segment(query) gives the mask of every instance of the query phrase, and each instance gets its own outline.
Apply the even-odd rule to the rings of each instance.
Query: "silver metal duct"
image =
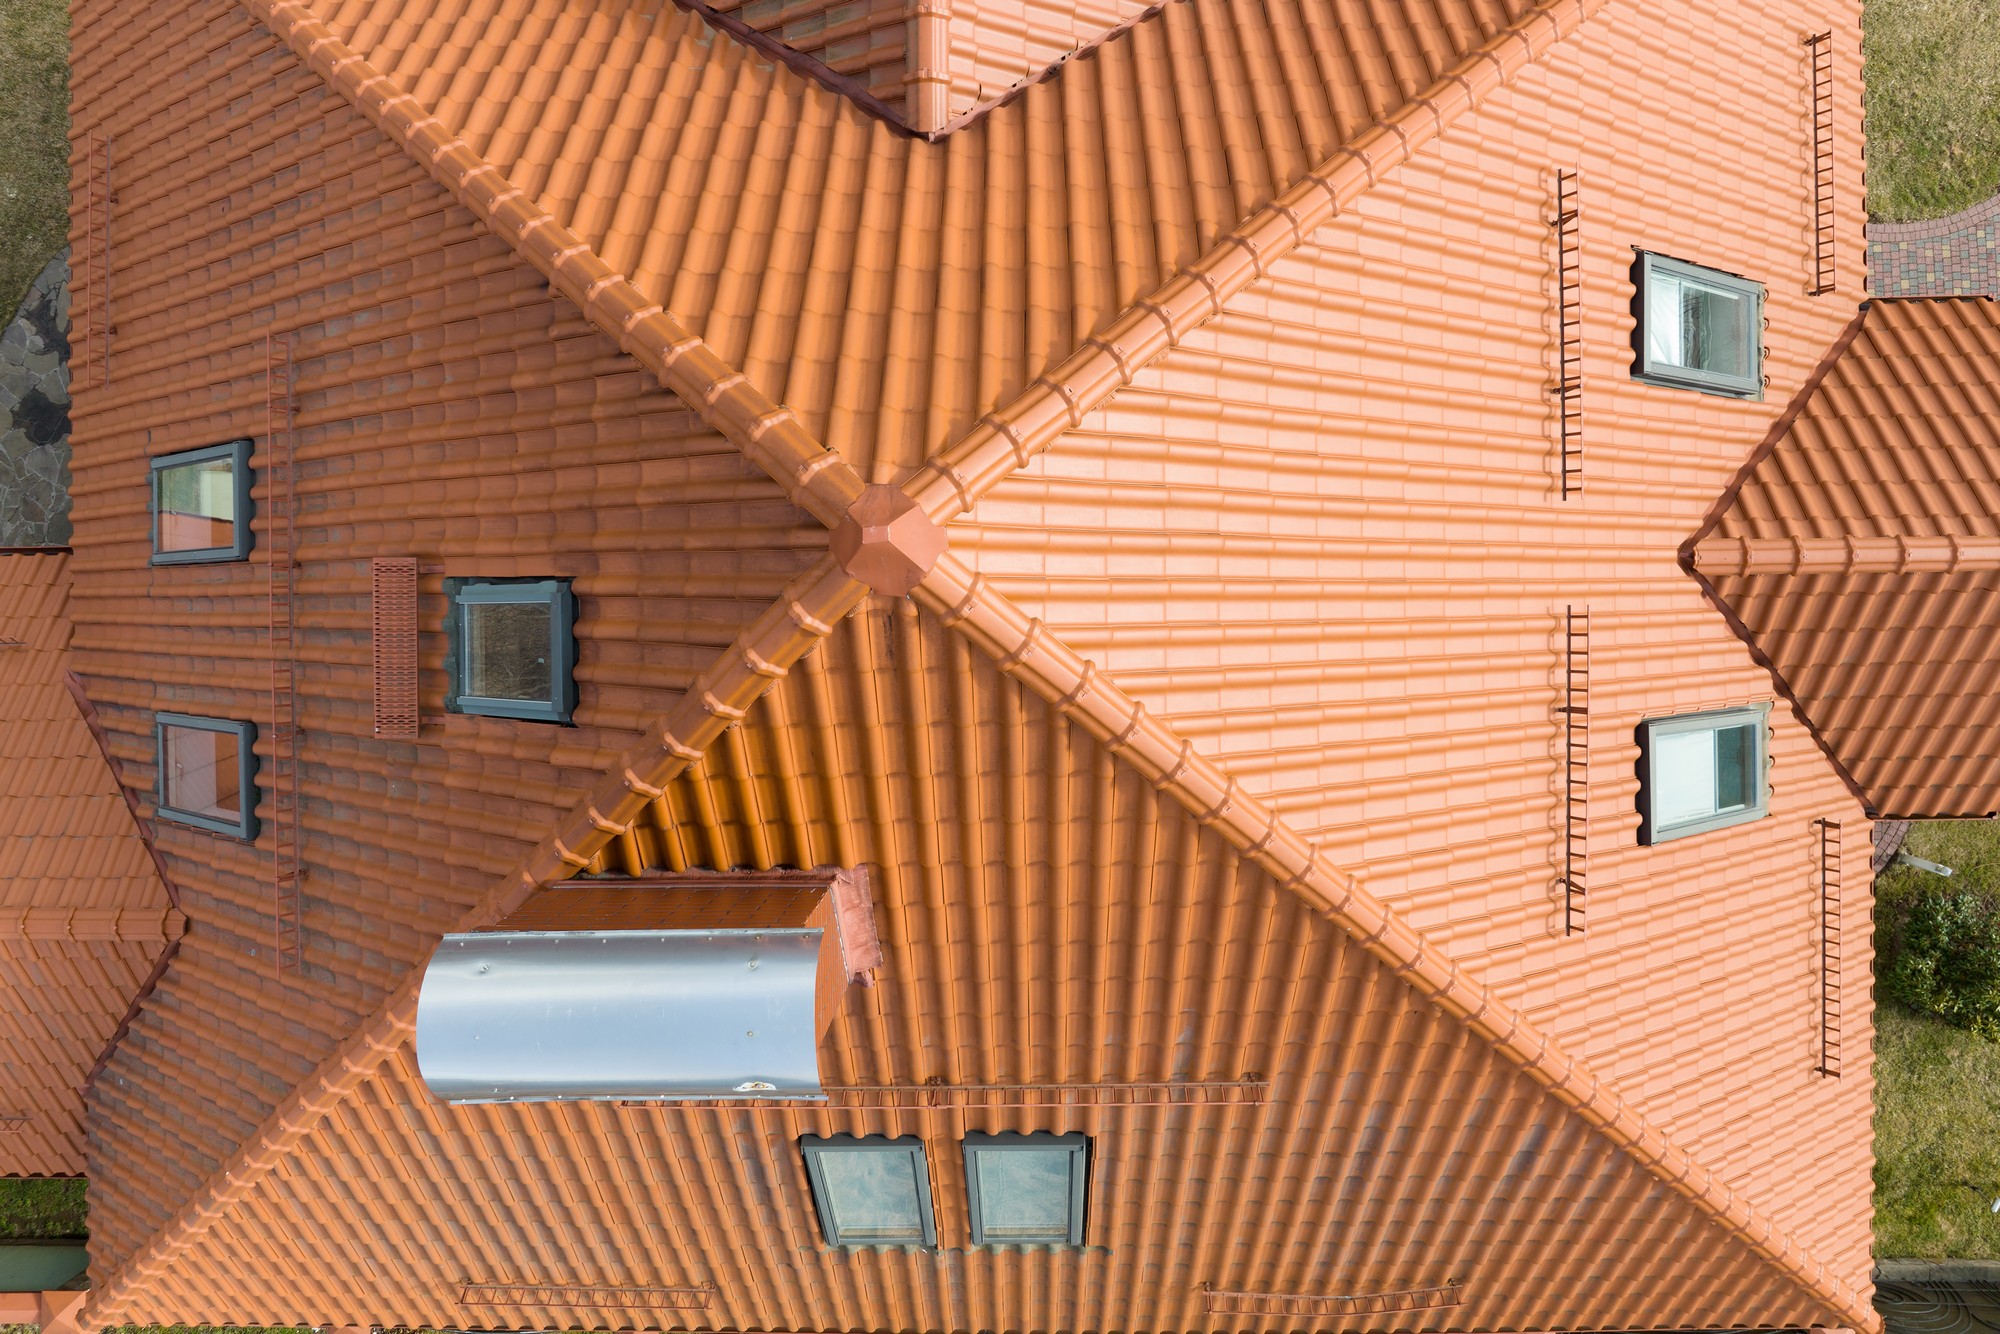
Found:
[[[419,995],[416,1040],[420,1072],[433,1095],[452,1103],[577,1100],[765,1098],[823,1098],[818,1072],[815,989],[821,929],[785,929],[479,933],[445,936],[426,969]]]

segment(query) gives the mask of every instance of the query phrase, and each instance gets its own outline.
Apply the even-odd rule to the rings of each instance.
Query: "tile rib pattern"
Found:
[[[256,720],[267,706],[262,568],[250,565],[147,572],[145,456],[262,431],[261,339],[271,317],[300,328],[301,686],[306,737],[307,979],[289,987],[268,976],[268,858],[180,828],[161,841],[200,927],[95,1094],[95,1249],[100,1274],[146,1243],[428,951],[433,941],[523,858],[658,713],[824,548],[824,531],[613,345],[555,300],[533,273],[234,5],[151,6],[125,24],[117,10],[79,11],[76,54],[97,123],[135,155],[173,169],[122,180],[112,246],[126,349],[112,383],[79,406],[78,516],[85,523],[74,652],[132,788],[149,804],[155,707]],[[583,726],[543,732],[457,716],[429,726],[425,745],[383,747],[372,739],[368,556],[415,554],[453,574],[572,576],[582,599]],[[439,575],[420,580],[422,710],[443,714]]]
[[[758,838],[762,838],[762,836],[758,836]],[[560,846],[560,844],[557,845]]]
[[[1856,820],[1854,803],[1804,730],[1779,711],[1771,820],[1654,849],[1637,846],[1636,730],[1642,719],[1769,698],[1770,684],[1676,565],[1674,550],[1853,312],[1803,295],[1808,257],[1792,202],[1748,183],[1782,181],[1798,154],[1795,93],[1766,73],[1797,53],[1767,16],[1722,3],[1692,28],[1670,12],[1614,5],[1331,224],[952,527],[955,552],[1348,870],[1449,957],[1464,961],[1836,1272],[1858,1283],[1868,1266],[1867,1089],[1804,1083],[1797,1058],[1817,1022],[1797,978],[1811,968],[1806,865],[1813,817]],[[1770,285],[1772,401],[1731,405],[1630,380],[1631,245],[1638,242],[1759,277]],[[1584,165],[1584,353],[1593,409],[1591,496],[1571,505],[1553,495],[1548,307],[1548,163]],[[1550,930],[1560,819],[1561,620],[1572,602],[1594,617],[1591,830],[1598,912],[1585,942]],[[1673,132],[1624,137],[1687,78],[1744,90],[1729,114],[1754,127],[1737,159]],[[1662,205],[1693,179],[1707,196],[1746,199],[1727,238],[1704,208]],[[1859,98],[1838,107],[1844,143],[1859,138]],[[1823,21],[1852,32],[1851,6],[1828,6]],[[1866,936],[1867,908],[1852,905],[1848,940]],[[1795,1135],[1750,1136],[1750,1124],[1797,1126]],[[1848,995],[1865,986],[1866,966],[1850,964]],[[1729,32],[1721,65],[1705,35]]]
[[[293,41],[342,86],[389,114],[404,100],[392,93],[396,85],[361,59],[347,54],[337,38],[314,36],[313,27],[290,18],[284,21]],[[568,237],[554,234],[538,239],[529,252],[539,267],[544,267],[567,291],[573,287],[583,294],[577,298],[589,309],[596,293],[610,290],[614,306],[622,299],[635,310],[622,324],[630,333],[634,323],[646,320],[645,312],[629,299],[616,296],[622,281],[596,263],[597,274],[567,275],[563,269],[565,257],[584,247],[568,245]],[[1348,184],[1340,187],[1315,177],[1314,185],[1326,188],[1326,200],[1314,193],[1304,206],[1280,201],[1272,220],[1290,228],[1291,243],[1296,244],[1311,217],[1324,216],[1330,200],[1337,202],[1362,188],[1364,177],[1359,173],[1347,173]],[[1705,1207],[1715,1207],[1743,1236],[1753,1238],[1759,1235],[1749,1215],[1737,1217],[1738,1203],[1726,1189],[1717,1194],[1714,1184],[1705,1184],[1691,1191],[1692,1197]],[[1504,78],[1511,68],[1518,68],[1524,52],[1531,58],[1537,49],[1534,41],[1524,37],[1525,29],[1502,34],[1515,39],[1511,52],[1513,65],[1486,52],[1484,58],[1491,60],[1492,68],[1486,72],[1485,88],[1490,91],[1494,77]],[[1637,1137],[1627,1141],[1637,1145],[1655,1164],[1662,1162],[1662,1147],[1654,1145],[1652,1132],[1643,1128],[1643,1122],[1635,1122],[1636,1131],[1626,1127],[1627,1115],[1613,1098],[1608,1124]],[[1366,168],[1365,181],[1373,181],[1381,166],[1398,161],[1409,153],[1413,140],[1400,126],[1391,126],[1402,143],[1400,151],[1389,147],[1377,162],[1372,155],[1355,155],[1355,159]],[[785,414],[771,412],[754,418],[747,442],[737,431],[730,432],[756,458],[765,453],[761,437],[767,420],[786,427]],[[1258,271],[1282,250],[1282,238],[1259,245],[1254,228],[1241,241]],[[1451,77],[1460,86],[1449,90],[1445,100],[1461,108],[1478,97],[1481,91],[1460,72]],[[670,383],[680,387],[673,370],[683,347],[707,354],[697,342],[675,343],[672,355],[656,367]],[[463,156],[470,153],[455,142],[438,144],[423,155],[441,167],[455,153]],[[410,139],[421,140],[430,121],[417,119],[416,114],[395,112],[395,123],[407,125]],[[1801,1259],[1787,1242],[1766,1251],[1775,1260],[1796,1272]],[[691,401],[714,401],[715,393],[725,385],[741,382],[742,376],[733,375],[713,380],[714,389],[693,394],[680,390]],[[455,167],[462,185],[492,169],[474,159]],[[799,468],[800,477],[816,473],[815,480],[824,483],[841,474],[838,463],[834,470],[819,469],[816,462]],[[1541,39],[1544,46],[1566,30],[1562,21],[1551,21],[1544,12]],[[1217,303],[1245,277],[1219,285],[1209,283],[1209,299]],[[1574,4],[1562,7],[1571,25],[1578,21],[1588,9]],[[1595,1091],[1584,1094],[1580,1106],[1595,1116],[1597,1095]],[[1425,102],[1434,117],[1429,131],[1435,134],[1442,124],[1440,108]],[[496,197],[490,205],[472,201],[485,217],[490,210],[497,215],[501,201]],[[546,219],[534,219],[522,225],[521,237],[524,244],[536,224]],[[791,473],[790,466],[772,468],[775,475],[783,479]],[[1558,1087],[1568,1086],[1573,1070],[1556,1078]],[[1161,316],[1169,331],[1174,330],[1174,318]],[[1385,146],[1389,136],[1385,128],[1377,133]],[[653,322],[672,321],[672,317],[654,315]],[[1275,823],[1262,842],[1267,845],[1276,829]],[[1199,302],[1186,313],[1199,317]],[[544,252],[556,255],[555,260],[544,263]],[[1219,810],[1227,807],[1230,798],[1226,792]],[[827,509],[837,513],[841,506],[835,501]],[[302,10],[300,5],[285,6],[295,14]],[[1485,1012],[1487,1001],[1481,1001],[1476,1012]],[[1130,374],[1124,363],[1120,361],[1120,374]],[[1115,357],[1117,348],[1101,345]],[[1835,1304],[1846,1306],[1846,1298],[1838,1297]],[[1038,437],[1044,445],[1048,438],[1045,432]],[[1585,1081],[1590,1089],[1596,1089],[1595,1081]],[[626,345],[630,348],[637,338],[628,338]],[[994,475],[989,468],[985,473],[988,480]],[[641,359],[655,364],[641,352]],[[1683,1170],[1677,1179],[1686,1178]],[[1807,1278],[1808,1285],[1818,1280]],[[1507,42],[1498,43],[1505,50]]]
[[[1794,407],[1791,417],[1750,463],[1689,547],[1688,559],[1874,812],[1886,818],[1978,817],[2000,811],[2000,724],[1986,690],[2000,664],[1987,630],[2000,607],[1992,587],[2000,556],[2000,301],[1985,299],[1875,300]]]
[[[0,1112],[9,1130],[0,1136],[0,1175],[77,1175],[84,1171],[83,1083],[165,947],[183,928],[106,763],[63,681],[69,637],[70,555],[53,548],[46,553],[0,552],[0,869],[0,1060],[7,1074]]]
[[[1043,1110],[726,1110],[588,1105],[446,1109],[425,1095],[405,1040],[126,1309],[134,1319],[199,1307],[227,1320],[352,1322],[390,1312],[413,1324],[475,1326],[970,1329],[993,1328],[1205,1328],[1200,1284],[1252,1290],[1393,1290],[1464,1278],[1467,1305],[1407,1328],[1557,1328],[1643,1323],[1664,1310],[1695,1325],[1813,1323],[1829,1314],[1420,994],[1347,932],[1321,917],[1088,731],[927,612],[872,601],[754,706],[739,728],[755,800],[679,790],[672,805],[694,813],[678,836],[721,862],[806,865],[852,858],[879,865],[877,913],[887,954],[876,989],[852,989],[823,1059],[830,1084],[892,1084],[1234,1079],[1254,1067],[1276,1081],[1268,1105]],[[968,1130],[1083,1129],[1097,1140],[1090,1250],[969,1249],[956,1139]],[[928,1139],[944,1251],[842,1254],[819,1246],[794,1142],[800,1133],[916,1133]],[[459,1305],[460,1282],[715,1287],[700,1315],[563,1306],[510,1311]],[[341,1236],[361,1216],[380,1232],[367,1273],[333,1275],[312,1262],[316,1236]],[[714,784],[691,771],[671,787]]]
[[[935,144],[902,137],[825,90],[674,9],[537,0],[492,25],[477,7],[439,8],[423,22],[394,22],[404,8],[387,0],[328,0],[320,15],[333,33],[433,113],[444,128],[749,377],[871,480],[896,480],[1067,356],[1088,336],[1213,247],[1237,223],[1402,106],[1528,6],[1472,0],[1384,8],[1367,20],[1332,0],[1187,0],[1169,5]]]

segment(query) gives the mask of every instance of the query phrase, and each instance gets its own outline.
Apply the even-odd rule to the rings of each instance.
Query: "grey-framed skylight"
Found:
[[[558,723],[569,723],[575,708],[575,605],[569,581],[560,579],[465,579],[448,579],[448,710],[461,713]]]
[[[161,712],[154,717],[157,761],[156,813],[158,818],[253,842],[258,834],[255,741],[257,727],[252,722]]]
[[[1640,843],[1653,844],[1762,819],[1768,810],[1768,704],[1757,705],[1649,720],[1641,724]]]
[[[923,1141],[914,1135],[901,1137],[836,1135],[801,1137],[800,1145],[815,1207],[826,1243],[835,1247],[935,1247],[937,1239],[932,1195]]]
[[[963,1141],[972,1245],[1083,1245],[1087,1196],[1089,1141],[1084,1134],[1018,1133],[968,1134]]]
[[[253,544],[251,523],[253,475],[250,465],[251,440],[242,440],[156,457],[150,463],[152,550],[151,565],[166,565],[246,560]]]
[[[1633,281],[1637,290],[1634,377],[1641,381],[1738,398],[1762,398],[1763,391],[1761,362],[1764,286],[1733,274],[1640,250],[1633,266]]]

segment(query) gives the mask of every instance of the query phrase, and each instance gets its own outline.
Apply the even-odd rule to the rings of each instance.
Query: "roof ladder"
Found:
[[[1588,871],[1590,658],[1590,622],[1588,609],[1568,606],[1564,614],[1564,694],[1560,712],[1563,718],[1564,789],[1563,796],[1564,837],[1562,874],[1564,935],[1582,935],[1585,929]]]
[[[1814,278],[1807,294],[1815,296],[1836,291],[1835,241],[1833,88],[1831,30],[1807,36],[1803,41],[1809,55],[1812,104]]]
[[[273,815],[274,956],[279,974],[298,973],[302,967],[301,836],[298,809],[298,734],[295,690],[296,650],[294,631],[296,494],[293,449],[293,352],[291,335],[267,335],[265,348],[267,520],[271,718],[270,744]]]
[[[110,306],[111,214],[113,199],[111,191],[111,137],[93,132],[86,140],[86,160],[84,170],[84,221],[81,266],[88,269],[89,298],[78,322],[85,328],[86,355],[83,364],[95,361],[100,387],[110,383],[110,342],[112,332]]]
[[[1561,494],[1564,501],[1580,495],[1583,489],[1582,444],[1582,265],[1579,214],[1578,171],[1558,170],[1556,174],[1556,215],[1551,221],[1556,243],[1557,313],[1558,324],[1557,377],[1551,392],[1557,400],[1560,449]]]
[[[1819,842],[1821,981],[1821,1048],[1816,1073],[1829,1078],[1838,1078],[1841,1072],[1841,1002],[1842,998],[1841,963],[1842,926],[1841,915],[1841,823],[1834,820],[1816,819]]]

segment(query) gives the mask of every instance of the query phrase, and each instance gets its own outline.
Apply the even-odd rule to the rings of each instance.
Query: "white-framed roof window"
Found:
[[[1768,705],[1758,705],[1650,720],[1641,724],[1640,841],[1648,845],[1761,819],[1768,812]]]
[[[1632,271],[1637,297],[1634,378],[1641,381],[1732,397],[1758,399],[1763,393],[1761,358],[1764,286],[1742,277],[1641,250]]]

